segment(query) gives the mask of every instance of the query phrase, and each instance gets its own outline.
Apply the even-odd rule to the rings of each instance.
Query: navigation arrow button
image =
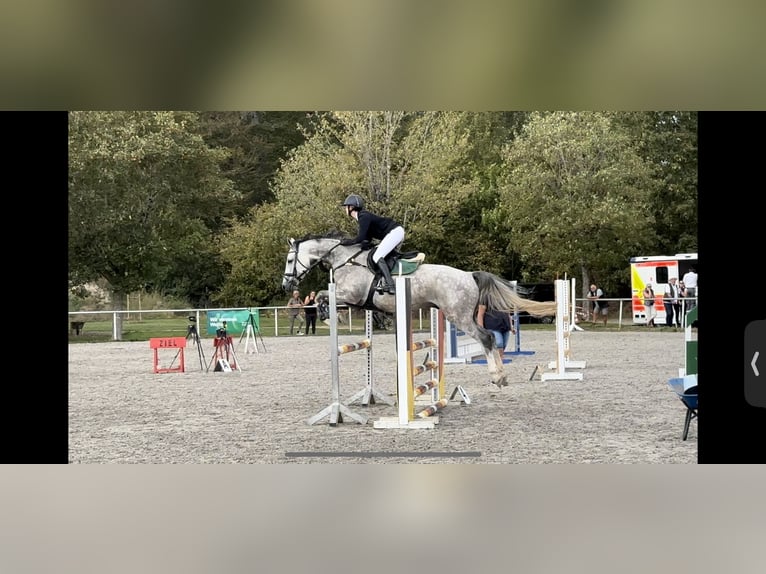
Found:
[[[757,320],[749,323],[745,328],[744,347],[744,393],[746,402],[752,406],[766,408],[766,370],[764,378],[760,377],[758,361],[762,352],[766,352],[766,320]]]

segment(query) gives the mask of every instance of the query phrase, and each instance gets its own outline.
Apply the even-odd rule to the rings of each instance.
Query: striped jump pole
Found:
[[[368,338],[362,341],[357,343],[351,343],[338,346],[338,354],[340,355],[363,349],[369,349],[371,346],[371,342]]]

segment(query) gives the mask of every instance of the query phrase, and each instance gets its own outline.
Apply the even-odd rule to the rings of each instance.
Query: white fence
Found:
[[[188,325],[197,324],[199,335],[204,337],[202,316],[210,312],[235,311],[250,311],[262,318],[268,319],[268,333],[264,328],[262,320],[260,330],[262,335],[289,336],[290,319],[287,314],[288,306],[269,306],[267,307],[232,307],[197,309],[173,309],[129,310],[69,311],[70,330],[73,330],[73,324],[77,322],[85,324],[84,331],[89,331],[87,324],[93,321],[110,321],[111,335],[114,340],[120,340],[117,331],[117,316],[122,315],[123,327],[133,321],[141,321],[149,317],[166,316],[179,319],[178,334],[186,334]],[[633,325],[632,303],[630,298],[606,298],[610,302],[608,320],[608,324],[620,328],[626,325]],[[349,333],[362,332],[364,325],[364,310],[354,309],[344,306],[338,306],[339,316],[342,322],[339,328]],[[592,320],[591,313],[592,303],[586,299],[575,299],[576,309],[576,321],[585,325]],[[419,331],[428,330],[430,323],[430,312],[421,310],[413,312],[413,328]],[[192,316],[196,317],[194,324],[187,319]],[[318,331],[322,323],[318,318],[317,323]],[[657,323],[664,324],[664,319]],[[273,316],[273,326],[270,324]]]

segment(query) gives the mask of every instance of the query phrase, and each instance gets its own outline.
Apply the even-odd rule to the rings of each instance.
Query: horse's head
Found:
[[[296,287],[308,269],[303,263],[299,261],[299,243],[293,237],[288,240],[289,251],[288,250],[282,284],[283,291],[291,291]],[[299,268],[299,262],[300,264],[300,271]]]
[[[295,288],[305,276],[339,244],[339,239],[332,237],[308,237],[297,240],[292,238],[288,240],[289,249],[287,255],[282,283],[282,287],[286,292]]]

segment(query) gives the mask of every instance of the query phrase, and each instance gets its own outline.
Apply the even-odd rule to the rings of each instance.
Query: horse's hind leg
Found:
[[[499,387],[508,386],[507,377],[505,373],[503,363],[498,351],[494,343],[494,337],[490,332],[481,330],[477,327],[473,333],[467,333],[480,343],[484,352],[486,358],[491,381]]]

